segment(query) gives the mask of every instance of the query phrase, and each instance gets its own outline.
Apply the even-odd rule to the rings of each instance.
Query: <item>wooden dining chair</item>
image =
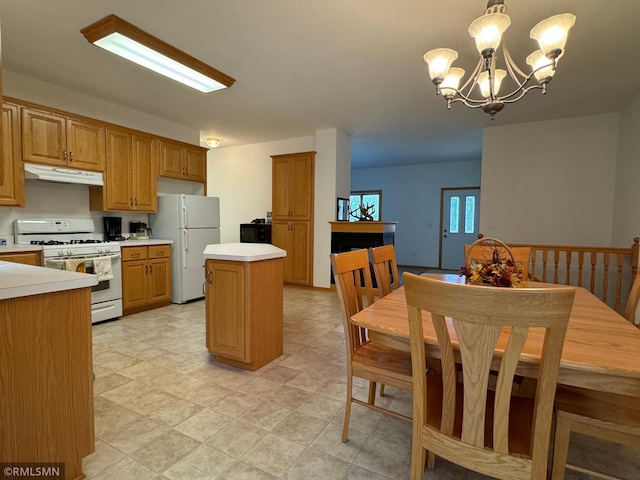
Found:
[[[409,352],[387,348],[371,342],[368,338],[366,330],[350,322],[352,316],[374,302],[374,297],[367,249],[363,249],[331,255],[331,262],[342,313],[345,336],[347,363],[347,390],[342,441],[347,442],[352,402],[380,412],[411,421],[409,417],[375,405],[376,384],[379,383],[410,391],[412,387],[411,366],[411,358]],[[367,402],[353,397],[353,376],[368,380],[370,384]]]
[[[383,245],[385,246],[374,247],[369,249],[369,254],[375,277],[377,288],[376,294],[380,298],[390,293],[400,287],[400,279],[393,245]]]
[[[499,288],[450,283],[405,272],[403,278],[408,311],[413,372],[413,435],[411,480],[421,480],[424,474],[425,454],[429,451],[429,469],[434,467],[435,456],[439,456],[463,467],[493,477],[512,480],[546,479],[554,395],[563,343],[575,292],[574,287],[542,288]],[[545,328],[535,399],[511,396],[513,377],[530,327]],[[438,343],[442,365],[442,374],[425,375],[414,367],[425,361],[423,312],[429,312]],[[499,372],[495,392],[488,389],[489,373],[492,368]],[[462,383],[457,383],[456,362],[462,363]],[[501,360],[494,360],[496,350]]]
[[[567,463],[571,431],[635,448],[640,450],[640,401],[633,397],[566,386],[559,386],[556,393],[555,408],[555,430],[553,454],[552,480],[563,480],[566,469],[598,475],[604,473],[592,471],[585,468]],[[626,307],[624,317],[635,325],[635,317],[640,295],[640,272],[635,277]],[[606,478],[615,478],[607,474]]]
[[[636,312],[640,298],[640,271],[634,275],[634,278],[631,290],[628,298],[627,303],[625,308],[624,317],[628,320],[633,324],[637,326],[636,321]]]

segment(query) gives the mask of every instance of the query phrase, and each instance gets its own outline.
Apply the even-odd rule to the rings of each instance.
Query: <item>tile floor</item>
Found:
[[[340,442],[346,386],[344,337],[336,293],[285,287],[284,355],[256,372],[248,372],[216,363],[205,348],[204,302],[170,306],[122,318],[117,321],[94,326],[95,414],[96,452],[84,459],[84,471],[90,480],[194,480],[203,479],[370,480],[407,479],[410,465],[411,428],[409,423],[354,405],[348,443]],[[603,470],[632,480],[640,477],[640,452],[581,438],[572,449],[571,457],[584,463],[600,465]],[[425,479],[477,480],[485,478],[438,459],[435,471],[426,471]],[[411,414],[410,394],[388,387],[383,402],[396,411]],[[356,392],[364,399],[367,385],[360,381]],[[587,479],[585,475],[567,473],[566,479]]]

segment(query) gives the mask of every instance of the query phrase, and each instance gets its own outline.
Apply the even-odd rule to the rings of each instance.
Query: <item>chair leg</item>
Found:
[[[352,376],[348,374],[347,379],[347,391],[345,408],[345,412],[343,428],[342,441],[343,443],[347,441],[348,437],[349,424],[350,420],[350,415],[352,403],[352,393],[353,387],[352,380]]]
[[[414,435],[412,443],[411,468],[410,476],[410,480],[423,480],[424,476],[425,464],[425,457],[426,451],[422,445],[421,437],[416,437],[414,431]]]
[[[566,464],[568,452],[570,436],[570,427],[571,421],[565,418],[556,416],[554,442],[553,451],[552,474],[552,480],[563,480],[564,478]]]
[[[375,401],[376,383],[377,382],[370,381],[368,399],[368,404],[373,405]]]
[[[385,385],[383,384],[381,384],[380,389],[380,397],[383,397],[385,392]]]
[[[434,453],[430,452],[428,452],[427,461],[427,467],[431,470],[433,470],[435,467],[435,459],[436,457]]]

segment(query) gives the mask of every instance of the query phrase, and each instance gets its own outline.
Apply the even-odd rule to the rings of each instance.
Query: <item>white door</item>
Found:
[[[480,199],[480,188],[470,188],[468,189],[442,189],[442,202],[441,249],[440,256],[442,269],[459,270],[464,264],[464,245],[473,243],[477,238],[479,227]]]
[[[174,250],[174,254],[180,253],[181,257],[180,272],[173,272],[174,286],[173,294],[172,303],[182,303],[204,296],[203,288],[203,284],[205,280],[204,267],[204,258],[203,253],[206,246],[210,244],[216,244],[220,243],[220,232],[218,228],[213,229],[185,229],[181,230],[182,234],[179,244],[179,253]]]

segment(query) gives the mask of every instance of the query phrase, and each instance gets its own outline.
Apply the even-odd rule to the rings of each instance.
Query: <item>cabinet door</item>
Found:
[[[69,167],[73,168],[100,171],[104,171],[105,159],[105,127],[96,123],[92,123],[78,119],[69,118],[66,122],[67,135],[67,157]]]
[[[283,260],[283,269],[284,281],[287,282],[291,281],[291,274],[292,254],[290,230],[291,226],[290,222],[273,221],[272,224],[272,243],[273,245],[286,251],[287,253]]]
[[[289,282],[304,285],[311,285],[312,265],[310,251],[311,239],[310,222],[301,221],[303,222],[291,222],[289,233],[290,235],[290,249],[287,255],[291,255],[290,268],[290,277]]]
[[[122,262],[122,280],[123,310],[148,304],[148,265],[146,260],[140,260],[138,261],[132,261]]]
[[[288,220],[292,212],[289,201],[291,182],[291,164],[288,158],[274,158],[272,165],[272,216],[273,220]]]
[[[313,154],[306,153],[291,158],[291,173],[292,177],[290,189],[290,195],[289,199],[292,212],[292,220],[311,220],[313,208],[314,180],[314,159]]]
[[[132,162],[134,166],[133,185],[134,209],[138,211],[153,212],[157,211],[157,171],[153,153],[153,137],[136,134],[132,134]]]
[[[131,134],[127,131],[115,129],[107,129],[107,145],[106,150],[107,158],[104,184],[106,205],[104,206],[108,210],[133,210],[132,180],[134,176],[134,171],[131,159]]]
[[[20,157],[20,128],[18,114],[18,107],[14,105],[4,104],[2,112],[2,156],[0,159],[0,206],[24,206],[24,176],[23,163]]]
[[[28,108],[22,108],[22,133],[23,161],[66,166],[67,164],[66,157],[65,118]]]
[[[206,181],[206,150],[191,148],[187,147],[185,155],[185,174],[187,180],[205,183]]]
[[[207,277],[206,294],[207,298],[206,305],[206,323],[207,345],[211,353],[248,363],[252,361],[248,338],[249,330],[245,313],[245,268],[243,262],[230,262],[207,260],[206,265]]]
[[[180,179],[184,179],[183,171],[184,155],[184,147],[176,143],[163,140],[159,140],[159,175],[165,177]]]
[[[148,260],[149,272],[149,288],[148,293],[149,303],[163,301],[171,299],[171,288],[172,284],[171,273],[171,258],[160,258],[156,259]]]

